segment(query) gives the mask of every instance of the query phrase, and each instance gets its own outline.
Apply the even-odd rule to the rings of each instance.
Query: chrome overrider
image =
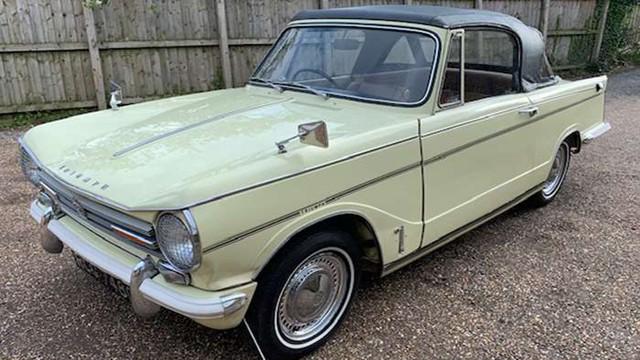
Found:
[[[189,295],[173,290],[159,281],[153,281],[154,277],[161,273],[170,272],[171,268],[161,261],[155,264],[152,258],[148,256],[133,266],[108,255],[88,242],[72,231],[60,221],[66,216],[55,210],[55,202],[50,199],[47,194],[41,193],[32,204],[30,210],[31,216],[41,224],[41,244],[45,251],[52,253],[60,253],[65,245],[81,257],[103,271],[130,286],[130,299],[134,312],[143,317],[149,317],[158,313],[163,307],[198,321],[205,321],[222,318],[231,315],[248,304],[249,299],[246,293],[240,291],[236,293],[226,293],[222,296],[214,292],[202,290],[190,287]]]

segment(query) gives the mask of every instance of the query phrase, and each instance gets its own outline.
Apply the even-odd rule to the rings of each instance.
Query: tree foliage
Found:
[[[634,43],[633,38],[634,31],[638,31],[638,29],[633,29],[631,21],[631,14],[633,13],[634,7],[640,5],[640,1],[636,0],[611,0],[607,17],[600,56],[599,57],[599,65],[603,70],[607,70],[617,66],[622,65],[628,62],[637,62],[640,58],[640,44]]]

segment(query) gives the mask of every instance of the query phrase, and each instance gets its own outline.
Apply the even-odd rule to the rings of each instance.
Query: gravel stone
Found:
[[[553,204],[541,209],[518,207],[413,264],[381,280],[369,281],[361,288],[351,312],[337,334],[310,359],[628,359],[640,357],[640,308],[637,303],[640,283],[640,68],[610,76],[605,115],[614,128],[574,157],[566,183]],[[0,267],[0,359],[177,359],[258,359],[242,328],[221,332],[210,330],[167,310],[149,322],[136,318],[129,304],[76,268],[66,248],[62,255],[48,255],[38,246],[38,227],[28,215],[28,204],[36,192],[23,179],[18,164],[17,131],[0,132]]]

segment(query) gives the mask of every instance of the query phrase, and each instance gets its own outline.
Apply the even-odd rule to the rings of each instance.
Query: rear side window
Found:
[[[465,60],[464,65],[465,88],[465,102],[470,102],[475,100],[517,92],[518,86],[518,61],[517,44],[512,35],[506,32],[492,29],[465,29]]]

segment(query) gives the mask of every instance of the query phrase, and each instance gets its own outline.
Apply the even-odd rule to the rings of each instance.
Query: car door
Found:
[[[518,91],[518,46],[512,35],[500,30],[479,28],[453,31],[448,48],[447,61],[441,70],[442,77],[438,101],[438,108],[434,115],[420,119],[425,194],[424,205],[425,234],[421,246],[436,246],[446,240],[459,229],[473,225],[533,187],[534,173],[532,152],[535,140],[527,134],[527,125],[536,115],[526,95]]]

